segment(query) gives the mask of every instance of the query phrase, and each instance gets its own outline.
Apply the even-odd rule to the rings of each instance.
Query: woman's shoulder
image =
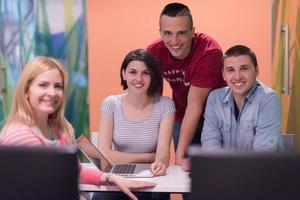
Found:
[[[176,106],[175,105],[173,99],[167,96],[157,96],[156,98],[158,103],[161,104],[168,104]]]
[[[2,131],[5,133],[9,133],[19,131],[33,131],[33,128],[28,125],[23,123],[13,122],[14,123],[10,123],[5,129],[5,130]]]
[[[177,111],[176,110],[174,100],[167,96],[157,96],[156,101],[156,106],[159,110],[159,111],[163,113],[165,112],[169,113]]]
[[[1,144],[6,145],[26,145],[30,146],[39,145],[41,144],[41,140],[40,139],[35,132],[34,128],[33,128],[28,125],[21,123],[10,123],[1,133]]]
[[[124,95],[125,94],[119,94],[117,95],[112,95],[108,96],[103,100],[103,104],[119,103],[120,103],[122,98]]]

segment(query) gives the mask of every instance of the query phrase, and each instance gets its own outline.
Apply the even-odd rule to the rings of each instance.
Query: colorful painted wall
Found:
[[[282,132],[296,134],[294,144],[298,150],[300,147],[300,107],[299,103],[300,97],[300,91],[299,87],[300,83],[300,48],[299,44],[300,40],[300,0],[290,0],[286,1],[280,0],[274,0],[272,3],[272,70],[272,87],[279,93],[281,98],[283,115],[282,119]]]
[[[66,95],[67,104],[66,105],[66,116],[73,126],[75,131],[76,136],[89,132],[89,120],[88,105],[86,101],[88,88],[87,73],[86,10],[86,0],[79,0],[73,1],[69,0],[61,1],[44,0],[42,1],[26,0],[20,1],[0,0],[0,83],[0,129],[10,111],[12,100],[16,85],[22,70],[23,64],[35,56],[38,55],[50,56],[60,60],[68,71],[69,77],[68,89]]]

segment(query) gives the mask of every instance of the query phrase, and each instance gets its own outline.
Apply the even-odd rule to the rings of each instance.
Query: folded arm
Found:
[[[213,97],[213,93],[211,93],[208,97],[207,101],[206,106],[204,117],[205,118],[204,123],[203,129],[201,137],[201,142],[202,148],[221,148],[222,146],[223,139],[221,130],[219,125],[218,124],[218,120],[215,108],[216,103],[214,102]]]
[[[281,131],[281,104],[279,96],[275,94],[273,94],[266,98],[265,100],[261,105],[259,113],[259,117],[257,121],[258,123],[256,128],[256,132],[253,145],[254,151],[277,151],[280,145],[283,149]]]

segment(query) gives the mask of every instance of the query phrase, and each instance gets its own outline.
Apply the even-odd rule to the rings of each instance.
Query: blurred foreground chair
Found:
[[[1,200],[18,200],[22,199],[29,200],[79,200],[78,183],[78,168],[77,149],[72,145],[62,147],[52,147],[50,148],[34,147],[4,146],[0,146],[0,156],[1,160],[0,169],[0,188]]]

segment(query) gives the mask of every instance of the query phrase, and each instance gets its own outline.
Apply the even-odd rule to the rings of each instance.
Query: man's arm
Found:
[[[217,115],[217,112],[221,113],[220,109],[224,109],[221,106],[216,103],[221,99],[216,99],[220,97],[213,92],[211,92],[207,99],[205,111],[204,116],[205,117],[201,138],[201,146],[202,148],[206,148],[213,149],[213,150],[222,148],[223,138],[220,126],[219,127],[219,122],[220,120]]]
[[[180,135],[177,149],[175,157],[176,164],[181,165],[184,159],[185,159],[185,155],[186,151],[192,140],[199,122],[199,120],[204,108],[205,102],[209,93],[211,89],[212,88],[202,88],[196,87],[191,85],[189,91],[187,99],[187,106],[180,130]]]
[[[258,123],[256,128],[256,132],[253,147],[255,152],[256,151],[277,151],[278,149],[278,145],[281,144],[282,140],[281,131],[281,118],[282,114],[281,109],[281,104],[279,96],[275,94],[274,94],[269,96],[269,97],[265,99],[260,108],[259,113]]]

